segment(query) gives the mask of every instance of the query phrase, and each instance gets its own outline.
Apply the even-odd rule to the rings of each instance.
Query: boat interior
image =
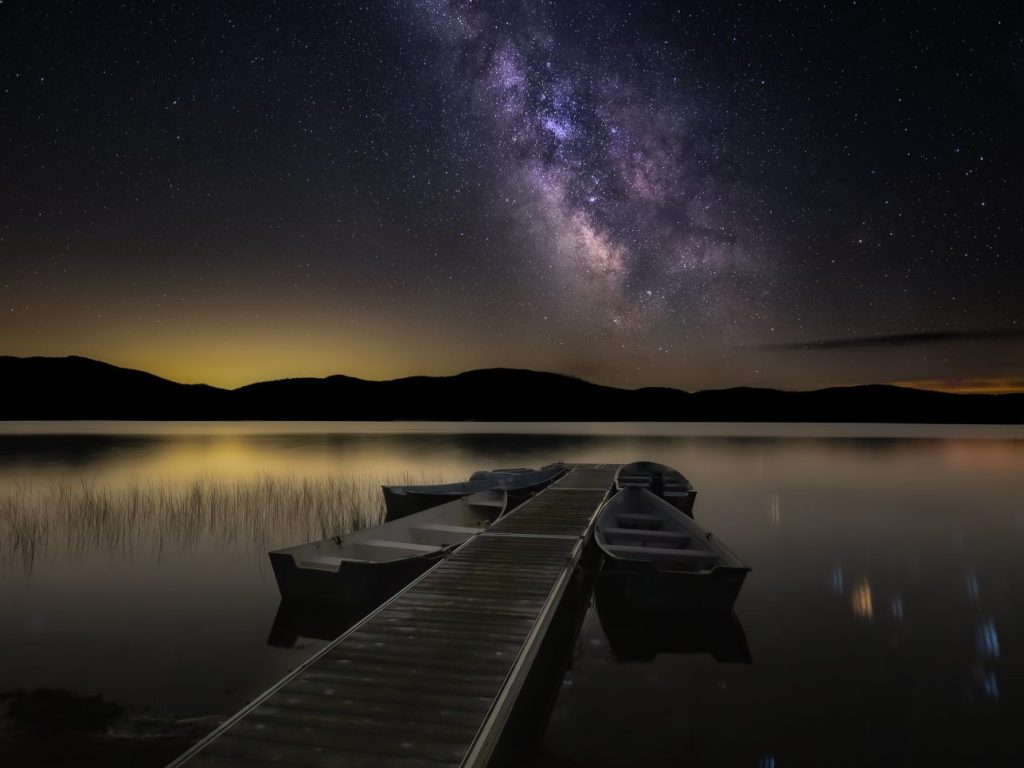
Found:
[[[318,542],[301,545],[280,551],[292,556],[300,568],[337,571],[343,562],[383,563],[418,556],[434,554],[462,543],[478,533],[503,514],[507,505],[507,493],[503,491],[484,491],[373,527],[359,530]]]
[[[606,551],[621,559],[669,561],[686,569],[701,570],[712,568],[718,563],[719,555],[708,543],[707,534],[674,506],[642,487],[626,487],[608,501],[600,515],[597,530]]]
[[[641,461],[623,465],[616,474],[616,483],[619,488],[630,486],[650,487],[654,474],[660,475],[666,491],[684,492],[693,490],[692,484],[678,471],[668,466],[652,462]]]
[[[475,471],[467,481],[451,483],[424,485],[401,485],[387,486],[388,491],[393,494],[440,494],[469,493],[493,489],[502,489],[515,490],[528,487],[543,485],[556,479],[565,469],[555,467],[536,470],[525,468],[486,470]]]

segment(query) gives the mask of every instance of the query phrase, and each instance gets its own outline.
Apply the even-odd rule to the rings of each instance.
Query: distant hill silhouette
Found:
[[[144,372],[121,368],[82,357],[50,358],[0,357],[1,419],[254,419],[289,420],[686,421],[789,421],[1024,424],[1024,394],[986,395],[950,394],[879,385],[824,389],[806,392],[740,388],[689,393],[667,388],[621,389],[592,384],[574,377],[515,369],[476,370],[448,377],[414,377],[376,382],[341,375],[262,382],[232,390],[176,383]]]

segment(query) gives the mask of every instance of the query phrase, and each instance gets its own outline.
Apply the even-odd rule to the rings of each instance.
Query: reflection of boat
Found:
[[[322,603],[307,603],[290,600],[281,600],[267,641],[268,645],[291,648],[296,646],[301,638],[321,640],[332,640],[338,637],[368,613],[375,604],[384,602],[391,595],[379,595],[370,599],[362,605],[347,608],[338,606],[327,606]]]
[[[504,491],[485,491],[371,528],[363,529],[321,541],[270,552],[270,558],[283,599],[329,603],[346,606],[380,602],[400,589],[426,570],[448,551],[469,539],[504,513],[508,498]]]
[[[710,654],[716,661],[750,664],[752,660],[744,631],[735,613],[706,613],[686,611],[639,611],[623,599],[617,590],[608,588],[600,578],[595,586],[595,600],[597,612],[603,632],[615,657],[623,661],[651,661],[659,654]]]
[[[395,520],[431,507],[476,493],[491,490],[503,490],[509,494],[511,509],[531,494],[541,489],[562,475],[565,470],[561,467],[555,466],[539,470],[521,468],[476,471],[466,482],[431,485],[402,485],[382,486],[387,511],[386,520]]]
[[[617,589],[623,599],[638,608],[650,610],[690,610],[726,612],[731,609],[749,569],[722,543],[674,506],[642,487],[625,487],[605,503],[598,515],[595,538],[604,555],[601,578],[607,589]]]
[[[615,477],[615,484],[617,491],[630,486],[646,488],[693,518],[693,506],[697,492],[692,485],[680,472],[665,465],[643,461],[622,465],[618,470]]]

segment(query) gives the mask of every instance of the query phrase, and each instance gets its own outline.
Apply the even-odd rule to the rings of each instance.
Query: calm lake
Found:
[[[279,596],[265,551],[311,540],[352,523],[372,524],[382,512],[377,485],[388,481],[431,482],[463,479],[476,469],[570,462],[658,461],[681,470],[699,491],[694,516],[753,567],[735,607],[736,622],[707,633],[691,627],[617,627],[591,605],[542,736],[523,764],[562,766],[699,766],[1024,765],[1024,428],[868,425],[7,422],[0,426],[0,692],[54,689],[118,704],[125,712],[109,725],[113,742],[147,738],[156,729],[192,728],[185,741],[238,708],[315,652],[342,622],[341,617],[279,615]],[[161,750],[125,749],[117,765],[160,765],[178,749],[170,742]],[[42,752],[32,758],[37,765],[53,758]]]

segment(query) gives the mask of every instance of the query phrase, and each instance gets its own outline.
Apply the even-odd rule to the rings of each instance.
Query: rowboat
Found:
[[[506,491],[509,497],[509,509],[513,508],[537,491],[542,489],[566,472],[561,466],[555,465],[537,470],[525,468],[485,470],[474,472],[466,482],[429,485],[392,485],[382,486],[385,500],[387,521],[396,520],[434,506],[484,491]]]
[[[433,565],[448,552],[477,534],[506,511],[508,500],[506,492],[489,490],[451,501],[396,520],[320,541],[273,551],[269,555],[281,595],[284,600],[323,603],[345,606],[378,605]]]
[[[659,610],[725,612],[730,611],[750,569],[723,543],[672,504],[643,487],[627,486],[609,499],[600,510],[595,528],[595,539],[603,555],[600,579],[606,589],[618,592],[621,599],[641,610]]]
[[[615,486],[617,490],[632,487],[646,488],[656,495],[666,500],[692,518],[694,501],[697,494],[689,480],[676,470],[665,465],[646,461],[639,461],[620,466],[615,477]]]

